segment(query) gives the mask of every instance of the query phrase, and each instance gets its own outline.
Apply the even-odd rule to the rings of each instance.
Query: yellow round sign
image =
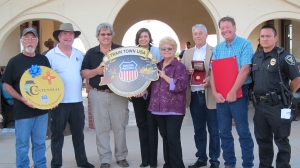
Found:
[[[35,71],[37,67],[38,68],[38,72],[32,72],[32,69],[26,70],[22,76],[20,82],[20,90],[23,97],[31,104],[36,108],[41,109],[50,109],[56,106],[60,103],[64,96],[64,86],[63,82],[57,73],[51,69],[47,67],[43,66],[35,66]],[[40,75],[36,76],[35,73]]]

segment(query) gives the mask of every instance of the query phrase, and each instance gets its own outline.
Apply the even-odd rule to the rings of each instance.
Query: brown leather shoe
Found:
[[[118,161],[117,160],[117,164],[121,167],[129,167],[129,164],[126,159]]]

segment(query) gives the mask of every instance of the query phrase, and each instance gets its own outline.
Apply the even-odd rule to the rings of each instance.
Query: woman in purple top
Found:
[[[156,81],[152,82],[151,86],[150,99],[150,103],[148,109],[150,111],[154,114],[159,128],[160,133],[163,139],[163,147],[165,164],[164,164],[163,168],[185,168],[182,158],[182,152],[180,136],[180,131],[183,119],[185,114],[186,98],[186,92],[188,81],[188,77],[185,66],[174,57],[177,49],[177,45],[174,39],[170,37],[166,37],[160,40],[159,47],[162,55],[164,59],[158,63],[159,74],[160,78]]]

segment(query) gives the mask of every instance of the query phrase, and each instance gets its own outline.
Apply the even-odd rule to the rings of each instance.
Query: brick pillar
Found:
[[[88,97],[88,125],[89,129],[94,129],[94,126],[92,118],[91,109],[90,100]],[[86,80],[85,86],[86,84],[86,91],[88,95],[90,89],[92,88],[89,84],[89,80],[88,78],[84,79]]]
[[[91,111],[90,101],[88,98],[88,120],[89,124],[88,122],[88,126],[90,129],[94,129],[94,124],[93,123]]]

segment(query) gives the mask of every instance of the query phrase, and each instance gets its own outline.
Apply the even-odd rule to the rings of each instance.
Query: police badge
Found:
[[[156,65],[157,61],[154,56],[154,55],[150,53],[147,49],[140,47],[123,47],[112,50],[105,55],[102,62],[99,66],[105,66],[104,71],[103,77],[101,77],[101,81],[99,85],[106,85],[115,93],[121,96],[127,97],[131,97],[136,95],[142,92],[147,89],[151,82],[157,80],[159,77],[157,67]]]

